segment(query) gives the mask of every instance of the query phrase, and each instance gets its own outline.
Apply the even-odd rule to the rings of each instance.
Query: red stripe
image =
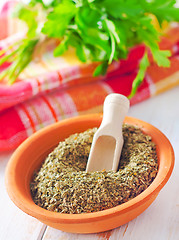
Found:
[[[39,80],[38,79],[37,77],[36,79],[38,86],[38,91],[41,92],[41,84]]]
[[[62,83],[63,79],[59,71],[57,71],[58,76],[60,84]]]
[[[31,125],[31,127],[33,131],[33,133],[36,132],[35,125],[32,118],[31,117],[29,113],[25,107],[23,107],[25,106],[21,104],[21,106],[23,110],[26,114],[28,118]]]
[[[48,100],[43,96],[42,97],[42,98],[49,108],[56,122],[58,121],[57,115],[56,114],[53,108]]]

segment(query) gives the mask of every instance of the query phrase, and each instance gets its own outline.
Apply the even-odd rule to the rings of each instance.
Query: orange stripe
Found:
[[[61,115],[62,119],[66,118],[65,117],[65,114],[60,104],[56,98],[55,96],[51,96],[52,101],[55,103]]]
[[[45,102],[49,108],[56,122],[58,121],[57,115],[56,114],[53,108],[48,100],[43,96],[42,97],[42,98]]]
[[[39,60],[38,63],[42,65],[41,66],[47,70],[50,70],[48,66],[42,58],[41,56],[38,60]]]
[[[38,114],[38,113],[35,108],[31,103],[30,105],[31,109],[34,113],[37,119],[38,123],[41,127],[42,129],[44,127],[43,123],[39,115]]]
[[[41,84],[38,79],[37,77],[36,79],[38,86],[38,91],[41,92]]]
[[[29,113],[25,107],[25,106],[21,104],[21,106],[23,110],[26,114],[28,118],[31,125],[31,127],[33,131],[33,133],[36,132],[35,125],[32,118],[31,117]]]
[[[101,239],[105,240],[109,240],[111,236],[112,232],[110,229],[109,231],[100,233],[98,235],[99,239],[100,239],[103,240]]]
[[[63,79],[59,71],[57,71],[58,76],[60,84],[62,83]]]
[[[128,223],[127,223],[123,233],[123,237],[124,236],[126,232],[128,227]]]

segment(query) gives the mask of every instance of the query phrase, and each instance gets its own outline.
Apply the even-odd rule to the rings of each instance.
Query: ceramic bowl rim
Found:
[[[109,218],[115,215],[123,214],[133,209],[142,204],[148,200],[152,197],[155,198],[156,196],[166,183],[171,175],[174,165],[174,153],[173,148],[170,142],[166,136],[158,129],[152,125],[146,122],[133,117],[126,117],[124,121],[134,125],[138,125],[142,128],[141,126],[147,126],[154,131],[161,137],[163,141],[167,144],[170,158],[170,165],[163,176],[160,168],[156,177],[150,186],[140,194],[127,202],[112,208],[92,213],[72,214],[58,213],[47,210],[42,208],[38,206],[31,200],[24,198],[17,186],[14,183],[14,179],[15,175],[13,172],[18,161],[19,154],[32,144],[33,142],[37,140],[40,135],[47,134],[53,128],[61,127],[64,123],[67,124],[70,122],[80,121],[84,121],[90,118],[97,119],[102,118],[102,114],[88,114],[90,115],[79,116],[66,119],[48,126],[38,131],[25,140],[15,151],[11,157],[6,168],[5,180],[7,191],[11,199],[21,210],[34,217],[38,219],[43,221],[47,221],[55,223],[76,223],[93,222],[105,217],[108,216]]]

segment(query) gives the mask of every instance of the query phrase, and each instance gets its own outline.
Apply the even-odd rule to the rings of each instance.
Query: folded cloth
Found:
[[[0,111],[15,105],[26,100],[43,93],[51,91],[55,89],[61,89],[90,82],[98,81],[102,79],[110,78],[113,76],[120,76],[130,72],[136,69],[140,60],[144,53],[145,47],[143,46],[138,46],[135,48],[131,49],[130,53],[127,60],[123,60],[118,62],[114,62],[110,65],[107,77],[93,77],[92,75],[95,68],[98,65],[94,63],[88,64],[83,64],[77,60],[76,56],[72,50],[68,52],[62,57],[53,58],[51,51],[45,54],[47,59],[42,59],[37,62],[32,61],[29,65],[23,72],[18,80],[14,84],[10,86],[5,82],[0,82]],[[1,46],[4,45],[5,40],[0,41],[0,49],[4,49]],[[7,67],[8,65],[7,63],[0,67],[0,71]],[[114,72],[115,69],[118,72]],[[71,53],[69,57],[69,52]],[[9,37],[8,40],[9,43]]]
[[[54,58],[52,54],[53,42],[48,45],[42,46],[40,51],[38,62],[32,62],[20,76],[17,82],[10,86],[5,82],[0,83],[0,151],[14,149],[23,141],[33,133],[42,128],[57,121],[74,116],[84,114],[102,112],[102,108],[105,97],[110,93],[114,92],[123,94],[127,97],[131,90],[133,81],[137,73],[137,68],[145,50],[145,46],[141,45],[131,49],[127,59],[115,62],[110,66],[108,74],[104,77],[92,77],[92,73],[97,64],[92,63],[90,64],[82,64],[76,57],[71,48],[63,57]],[[159,67],[151,61],[150,67],[148,69],[144,80],[138,90],[136,95],[131,99],[131,104],[137,103],[179,84],[179,26],[174,26],[168,30],[164,37],[162,37],[160,45],[161,49],[169,49],[172,51],[171,64],[170,68],[165,68]],[[23,32],[13,33],[3,31],[3,36],[8,36],[0,41],[0,47],[2,50],[7,47],[12,45],[15,41],[23,36]],[[7,16],[6,23],[7,30],[9,21],[8,12],[9,6],[13,6],[13,1],[3,8],[3,22]],[[0,71],[7,67],[9,63],[7,63],[0,67]]]

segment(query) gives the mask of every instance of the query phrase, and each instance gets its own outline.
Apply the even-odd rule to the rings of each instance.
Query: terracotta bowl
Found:
[[[142,193],[133,199],[114,208],[93,213],[77,214],[65,214],[57,213],[43,209],[35,204],[32,199],[29,185],[34,171],[39,168],[42,162],[49,152],[56,146],[58,142],[63,140],[70,135],[77,132],[81,132],[87,129],[100,125],[102,118],[101,114],[89,115],[76,117],[59,122],[49,126],[41,130],[34,134],[21,144],[12,156],[7,166],[6,173],[6,185],[8,193],[13,202],[24,212],[36,218],[40,221],[54,228],[68,232],[79,233],[93,233],[105,231],[116,228],[126,223],[135,218],[145,210],[155,199],[160,191],[168,180],[172,172],[174,165],[174,154],[173,149],[168,139],[155,127],[143,121],[130,117],[125,117],[125,122],[133,125],[137,125],[141,128],[143,132],[150,135],[157,146],[157,151],[159,162],[159,171],[153,183]]]

